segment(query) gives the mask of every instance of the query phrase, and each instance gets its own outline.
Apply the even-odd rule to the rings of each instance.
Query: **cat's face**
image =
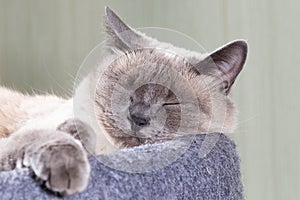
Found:
[[[97,118],[111,141],[118,146],[122,147],[139,145],[145,143],[149,143],[164,139],[170,139],[181,135],[209,132],[231,132],[235,129],[236,117],[236,111],[232,102],[227,96],[234,81],[241,70],[246,58],[247,46],[244,41],[237,41],[229,44],[209,55],[203,55],[174,47],[169,44],[159,42],[134,31],[121,21],[108,7],[106,11],[107,28],[109,35],[107,44],[109,52],[113,59],[103,74],[97,86],[96,91],[95,107]],[[177,54],[178,51],[184,51],[184,56]],[[167,46],[168,50],[161,48]]]

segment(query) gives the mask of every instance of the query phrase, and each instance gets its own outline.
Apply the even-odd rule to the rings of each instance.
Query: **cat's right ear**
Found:
[[[143,46],[143,42],[144,44],[146,42],[143,36],[135,31],[124,22],[122,21],[120,17],[115,14],[109,7],[105,7],[105,21],[106,31],[108,35],[107,44],[107,46],[113,49],[117,49],[123,51],[127,51],[131,50],[136,49]]]
[[[201,74],[204,74],[213,76],[218,77],[223,86],[224,93],[227,94],[230,92],[230,89],[234,82],[237,77],[241,71],[245,63],[247,55],[248,47],[246,40],[237,40],[232,42],[231,42],[213,52],[203,60],[199,62],[196,66],[197,71]]]

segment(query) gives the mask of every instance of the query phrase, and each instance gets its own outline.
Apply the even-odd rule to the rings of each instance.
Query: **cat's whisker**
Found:
[[[65,70],[64,73],[72,79],[72,81],[70,82],[72,82],[76,81],[76,77],[77,79],[76,75],[74,75],[69,72]]]
[[[65,87],[60,84],[50,72],[48,69],[48,66],[47,68],[46,63],[43,63],[43,67],[46,72],[48,76],[53,82],[55,84],[65,93],[69,96],[73,95],[71,94],[73,93],[69,91],[71,90],[67,90],[69,89]],[[53,90],[53,88],[51,88],[51,94],[55,95],[56,94]],[[59,95],[62,96],[64,95]]]
[[[238,126],[246,123],[250,123],[248,122],[258,118],[260,115],[261,114],[255,114],[257,115],[252,115],[254,116],[250,117],[247,119],[240,121],[238,121]]]

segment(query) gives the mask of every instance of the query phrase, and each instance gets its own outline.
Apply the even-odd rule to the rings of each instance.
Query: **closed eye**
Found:
[[[180,105],[180,103],[176,102],[178,103],[163,103],[162,106],[169,106],[176,105]]]

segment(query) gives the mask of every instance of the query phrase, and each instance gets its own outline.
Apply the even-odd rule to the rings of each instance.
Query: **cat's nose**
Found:
[[[146,126],[150,124],[150,118],[146,116],[135,114],[131,114],[130,116],[131,120],[135,125],[140,126]]]

